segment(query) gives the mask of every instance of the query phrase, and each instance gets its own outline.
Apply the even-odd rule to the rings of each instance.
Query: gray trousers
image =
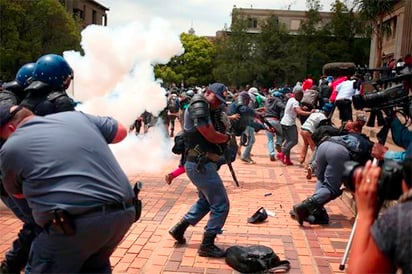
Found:
[[[316,155],[317,175],[317,180],[315,190],[315,192],[312,197],[319,205],[323,205],[341,195],[342,191],[340,190],[342,182],[342,177],[344,169],[344,163],[350,160],[349,151],[343,145],[328,141],[325,141],[319,145]]]
[[[282,125],[282,129],[283,135],[285,142],[282,151],[285,156],[290,157],[290,153],[292,148],[296,145],[298,144],[298,132],[297,127],[296,125],[288,126]]]

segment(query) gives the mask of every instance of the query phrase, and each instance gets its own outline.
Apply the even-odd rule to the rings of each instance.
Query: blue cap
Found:
[[[210,85],[209,84],[208,90],[209,90],[214,93],[217,98],[223,103],[226,103],[226,98],[225,100],[226,94],[225,96],[225,91],[227,91],[227,87],[224,84],[220,83],[214,83]]]
[[[322,111],[324,111],[330,113],[332,110],[334,106],[332,103],[327,103],[322,107]]]

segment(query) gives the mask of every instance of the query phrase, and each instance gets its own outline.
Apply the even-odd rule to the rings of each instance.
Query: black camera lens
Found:
[[[401,164],[393,160],[385,160],[381,170],[380,176],[378,180],[378,198],[382,200],[397,200],[402,193],[402,189],[403,169]],[[347,161],[344,165],[344,170],[342,178],[342,182],[346,188],[350,190],[351,192],[355,192],[355,176],[358,169],[360,172],[363,170],[363,166],[357,162],[353,161]]]

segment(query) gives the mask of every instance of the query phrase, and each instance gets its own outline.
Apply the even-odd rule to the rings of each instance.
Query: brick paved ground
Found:
[[[302,200],[313,192],[315,179],[306,180],[303,167],[299,165],[286,167],[278,161],[270,162],[266,148],[266,137],[263,131],[256,134],[256,142],[252,152],[256,165],[250,165],[238,160],[233,164],[241,185],[238,189],[234,184],[229,171],[226,166],[221,169],[220,173],[227,188],[231,203],[231,209],[222,235],[217,237],[217,245],[227,247],[234,245],[262,244],[272,247],[282,259],[288,259],[291,263],[290,273],[341,273],[339,267],[354,220],[353,211],[340,197],[326,205],[331,221],[328,226],[310,225],[299,227],[296,221],[292,220],[288,213],[293,204]],[[133,225],[111,258],[114,273],[236,273],[221,259],[204,258],[197,255],[197,249],[201,241],[206,218],[195,227],[190,227],[186,234],[188,245],[178,248],[174,248],[174,241],[167,232],[182,216],[196,199],[196,191],[185,174],[176,179],[171,186],[164,183],[164,174],[174,169],[178,163],[178,156],[167,169],[156,174],[143,174],[137,178],[130,178],[131,183],[140,179],[145,185],[141,193],[144,205],[141,219]],[[0,209],[0,257],[2,258],[22,225],[3,205]],[[262,206],[275,214],[261,224],[248,224],[246,219]],[[292,161],[297,162],[300,144],[292,150]],[[273,195],[265,196],[266,192]]]

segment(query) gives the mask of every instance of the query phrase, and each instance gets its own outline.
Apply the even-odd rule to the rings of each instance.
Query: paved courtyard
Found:
[[[300,144],[293,149],[291,157],[295,165],[286,167],[278,161],[271,162],[267,154],[265,133],[261,131],[256,136],[256,142],[252,151],[256,164],[252,165],[238,160],[233,164],[240,182],[240,188],[236,187],[226,166],[221,168],[220,173],[226,186],[231,204],[230,212],[222,235],[218,236],[216,244],[223,247],[229,247],[233,245],[243,245],[260,244],[272,247],[281,259],[288,259],[291,263],[290,273],[342,273],[339,268],[352,227],[354,215],[346,199],[339,198],[326,205],[331,220],[329,225],[325,226],[306,224],[302,228],[288,214],[293,204],[301,201],[313,192],[316,178],[307,181],[303,167],[297,163]],[[197,249],[201,241],[206,218],[194,227],[189,227],[185,235],[188,241],[186,246],[175,248],[173,239],[169,236],[168,231],[183,215],[197,198],[196,190],[184,173],[169,186],[164,181],[164,175],[177,166],[180,157],[176,156],[167,168],[155,174],[146,174],[130,178],[131,183],[140,180],[144,183],[141,197],[144,205],[141,219],[133,225],[111,258],[114,273],[237,273],[226,264],[224,259],[205,258],[197,256]],[[21,227],[21,222],[12,215],[4,206],[0,206],[0,257],[4,259],[4,254]],[[247,220],[260,206],[273,213],[263,224],[248,224]]]

